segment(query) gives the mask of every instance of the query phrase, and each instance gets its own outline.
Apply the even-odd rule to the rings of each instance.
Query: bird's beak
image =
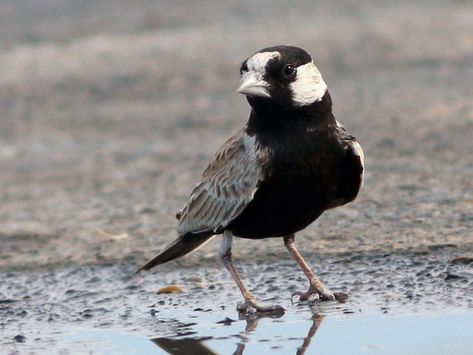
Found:
[[[239,88],[238,86],[237,92],[245,95],[252,96],[257,96],[261,97],[270,98],[270,94],[268,90],[269,84],[263,79],[262,74],[256,71],[252,70],[243,74],[241,78]]]

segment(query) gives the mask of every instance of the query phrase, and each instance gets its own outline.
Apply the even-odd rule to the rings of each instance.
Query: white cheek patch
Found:
[[[280,57],[280,53],[276,51],[274,52],[267,52],[257,53],[250,57],[247,61],[247,66],[249,71],[255,71],[260,73],[264,73],[265,72],[265,68],[268,62],[272,59],[278,58]]]
[[[302,65],[297,68],[297,73],[295,81],[290,84],[289,86],[292,93],[292,98],[295,105],[300,107],[311,104],[317,101],[321,101],[327,90],[327,86],[322,77],[320,72],[314,64],[311,62],[306,64]]]

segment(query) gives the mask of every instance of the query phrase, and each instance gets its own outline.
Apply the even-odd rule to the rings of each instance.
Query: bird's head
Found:
[[[276,46],[263,49],[253,54],[242,63],[240,70],[241,79],[238,92],[247,96],[249,103],[253,106],[263,103],[275,104],[287,108],[302,108],[322,100],[327,90],[327,86],[309,54],[301,48],[290,46]]]

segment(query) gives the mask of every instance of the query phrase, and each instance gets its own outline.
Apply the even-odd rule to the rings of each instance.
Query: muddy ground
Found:
[[[187,285],[196,273],[203,283],[218,285],[212,291],[212,300],[232,311],[238,295],[236,289],[228,284],[215,259],[217,243],[213,242],[195,254],[145,276],[132,277],[130,272],[174,238],[175,214],[217,147],[246,121],[249,110],[245,99],[235,93],[239,64],[249,54],[265,46],[284,43],[298,45],[311,52],[332,93],[335,115],[360,141],[366,153],[366,181],[357,202],[326,213],[297,237],[302,251],[319,268],[328,284],[354,293],[350,307],[369,308],[378,309],[387,297],[395,309],[413,309],[415,297],[402,298],[384,283],[399,272],[417,280],[416,261],[437,271],[414,288],[421,295],[429,294],[421,310],[444,304],[457,309],[471,309],[472,270],[467,262],[458,279],[446,277],[454,258],[473,256],[473,84],[473,7],[469,1],[364,1],[353,4],[342,1],[260,2],[229,1],[176,3],[172,1],[44,1],[22,0],[0,4],[0,312],[2,328],[8,336],[25,335],[29,341],[44,324],[71,325],[79,319],[97,327],[103,322],[152,336],[154,331],[147,307],[161,308],[153,291],[168,281]],[[256,277],[277,278],[276,289],[268,293],[285,302],[295,282],[285,283],[287,278],[300,276],[289,263],[281,240],[236,241],[234,253],[255,287],[263,282]],[[182,307],[187,311],[197,308],[200,291],[187,293]],[[365,260],[357,270],[357,281],[350,276],[353,257]],[[455,303],[438,294],[437,287],[453,289]],[[389,270],[392,256],[401,269],[394,274]],[[364,284],[369,280],[370,287],[356,289],[356,281]],[[332,265],[340,265],[336,274],[329,272]],[[41,335],[37,345],[54,334]],[[121,309],[123,296],[128,304]]]

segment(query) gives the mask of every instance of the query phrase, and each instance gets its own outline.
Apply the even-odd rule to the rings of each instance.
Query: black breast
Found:
[[[330,205],[340,191],[342,176],[341,172],[343,168],[346,151],[342,142],[337,138],[336,130],[332,127],[310,133],[305,126],[303,130],[286,131],[282,134],[273,133],[261,134],[258,138],[262,145],[269,148],[272,157],[265,168],[265,181],[261,183],[253,199],[241,214],[227,227],[238,237],[257,239],[271,237],[280,237],[301,230],[318,218]]]

